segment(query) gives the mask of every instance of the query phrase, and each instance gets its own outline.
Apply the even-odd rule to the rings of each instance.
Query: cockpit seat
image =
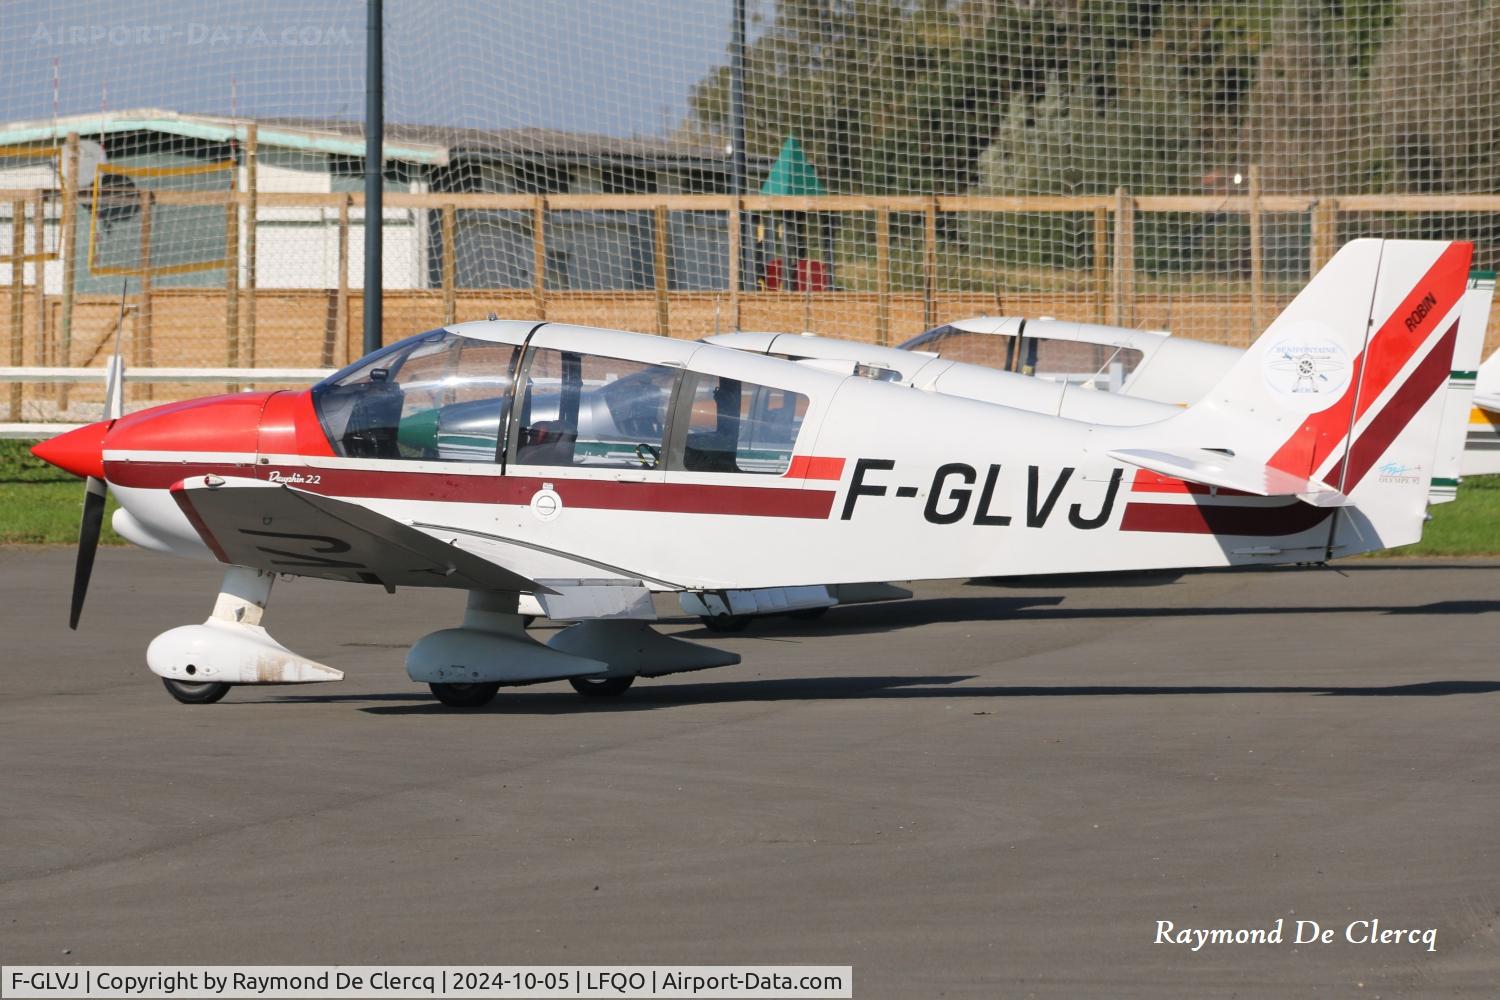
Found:
[[[573,464],[577,433],[559,421],[541,421],[534,424],[528,429],[523,429],[522,438],[517,450],[517,463],[525,465],[569,466]]]
[[[734,435],[717,432],[698,432],[687,434],[683,458],[684,468],[689,471],[734,473],[740,471],[736,461],[736,443]]]
[[[361,391],[356,395],[343,438],[345,454],[351,457],[383,459],[397,459],[401,457],[398,446],[398,432],[404,401],[404,392],[398,384],[384,382],[372,382],[361,386]]]

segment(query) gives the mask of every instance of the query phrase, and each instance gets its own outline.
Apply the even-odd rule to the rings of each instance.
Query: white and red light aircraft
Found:
[[[261,623],[276,574],[469,591],[463,625],[425,635],[407,654],[407,673],[449,705],[484,705],[502,685],[567,679],[583,694],[619,694],[637,678],[735,663],[738,656],[653,632],[651,593],[864,583],[868,581],[1311,562],[1415,542],[1420,537],[1472,245],[1465,243],[1359,240],[1341,250],[1209,393],[1195,405],[1157,422],[1125,427],[1031,412],[702,344],[549,323],[494,321],[461,324],[409,338],[359,361],[309,390],[211,397],[118,416],[118,369],[111,381],[110,418],[35,446],[38,457],[89,479],[72,614],[76,626],[102,519],[105,487],[120,501],[113,525],[129,541],[167,554],[214,557],[229,566],[210,619],[160,634],[147,649],[147,662],[180,701],[214,702],[233,685],[338,680],[343,674],[280,646]],[[544,645],[526,635],[518,611],[519,594],[534,593],[552,618],[577,620]],[[1281,363],[1288,357],[1312,359],[1324,378],[1307,383]]]

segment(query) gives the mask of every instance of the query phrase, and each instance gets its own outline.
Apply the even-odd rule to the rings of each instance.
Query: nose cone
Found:
[[[113,421],[99,421],[35,444],[30,450],[34,456],[58,468],[80,477],[104,478],[103,455],[103,441]]]

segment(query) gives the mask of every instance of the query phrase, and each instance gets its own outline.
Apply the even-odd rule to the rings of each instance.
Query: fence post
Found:
[[[936,305],[937,283],[937,226],[938,204],[936,196],[932,196],[924,213],[924,304],[923,329],[933,329],[937,324],[937,310]]]
[[[1332,197],[1322,197],[1315,202],[1312,209],[1310,223],[1309,278],[1316,274],[1333,255],[1335,250],[1338,206],[1337,199]]]
[[[1102,324],[1107,322],[1106,305],[1106,288],[1108,284],[1109,251],[1108,234],[1108,210],[1103,204],[1095,206],[1093,214],[1094,313],[1096,322]]]
[[[248,367],[256,366],[256,351],[258,330],[256,297],[257,279],[258,176],[257,166],[258,156],[258,130],[256,125],[249,124],[246,133],[246,184],[247,194],[245,248],[245,343]]]
[[[239,205],[237,191],[231,191],[228,196],[225,221],[226,229],[226,278],[225,282],[226,300],[227,366],[232,368],[240,365],[239,303],[238,298],[240,252],[239,247]],[[233,391],[230,387],[225,391]]]
[[[876,282],[877,299],[876,308],[876,342],[881,346],[890,346],[890,287],[889,276],[890,220],[889,209],[881,206],[876,213]]]
[[[546,319],[545,281],[546,263],[545,232],[545,220],[547,208],[545,195],[537,195],[533,207],[532,233],[533,237],[533,291],[535,319]]]
[[[35,202],[34,221],[35,235],[34,239],[36,260],[33,273],[37,311],[37,342],[34,353],[38,364],[45,365],[49,359],[46,317],[47,313],[45,271],[46,262],[45,249],[45,193],[39,190]]]
[[[346,194],[339,200],[338,211],[337,260],[337,296],[335,304],[335,341],[325,343],[323,362],[324,367],[333,367],[335,363],[334,354],[334,342],[344,345],[344,362],[349,361],[350,350],[348,340],[349,312],[349,237],[351,196]]]
[[[61,228],[62,290],[59,365],[70,366],[76,275],[77,209],[79,155],[79,133],[70,131],[65,140],[66,166],[62,196]],[[59,386],[58,403],[59,411],[67,411],[69,386],[64,383]]]
[[[1116,189],[1115,217],[1115,234],[1112,275],[1114,311],[1113,321],[1116,326],[1134,326],[1134,279],[1135,275],[1134,250],[1135,203],[1127,188],[1121,186]]]
[[[10,363],[14,367],[24,364],[24,275],[26,208],[25,201],[13,200],[10,204],[12,229],[11,256],[10,330],[11,334]],[[10,392],[10,421],[20,421],[24,385],[18,382],[12,384]]]
[[[1264,264],[1262,240],[1262,211],[1260,193],[1260,165],[1252,164],[1248,168],[1249,211],[1251,326],[1250,335],[1252,339],[1262,330],[1261,321]]]
[[[669,297],[669,214],[665,204],[656,206],[654,214],[654,270],[657,312],[657,334],[664,337],[670,335]]]
[[[152,285],[151,262],[152,216],[153,193],[148,189],[140,190],[139,223],[140,227],[139,262],[139,302],[136,314],[137,334],[133,352],[136,364],[146,367],[154,367],[154,348],[152,342],[152,308],[151,297]],[[146,382],[141,389],[148,400],[151,396],[151,384]]]
[[[741,232],[743,205],[743,200],[735,196],[731,201],[727,216],[728,236],[728,279],[730,302],[730,323],[733,330],[737,331],[741,330],[741,303],[740,294],[741,272]]]
[[[442,280],[444,319],[444,325],[455,323],[456,318],[456,208],[452,203],[442,207]]]

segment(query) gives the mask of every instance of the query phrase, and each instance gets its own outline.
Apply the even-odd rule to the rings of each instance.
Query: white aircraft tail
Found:
[[[1346,244],[1267,329],[1214,389],[1179,417],[1164,422],[1174,440],[1190,439],[1198,448],[1111,451],[1112,456],[1151,471],[1215,488],[1264,497],[1294,497],[1313,508],[1334,507],[1308,522],[1329,523],[1326,556],[1338,556],[1406,544],[1420,539],[1430,485],[1439,456],[1439,434],[1472,251],[1470,243],[1365,239]]]

